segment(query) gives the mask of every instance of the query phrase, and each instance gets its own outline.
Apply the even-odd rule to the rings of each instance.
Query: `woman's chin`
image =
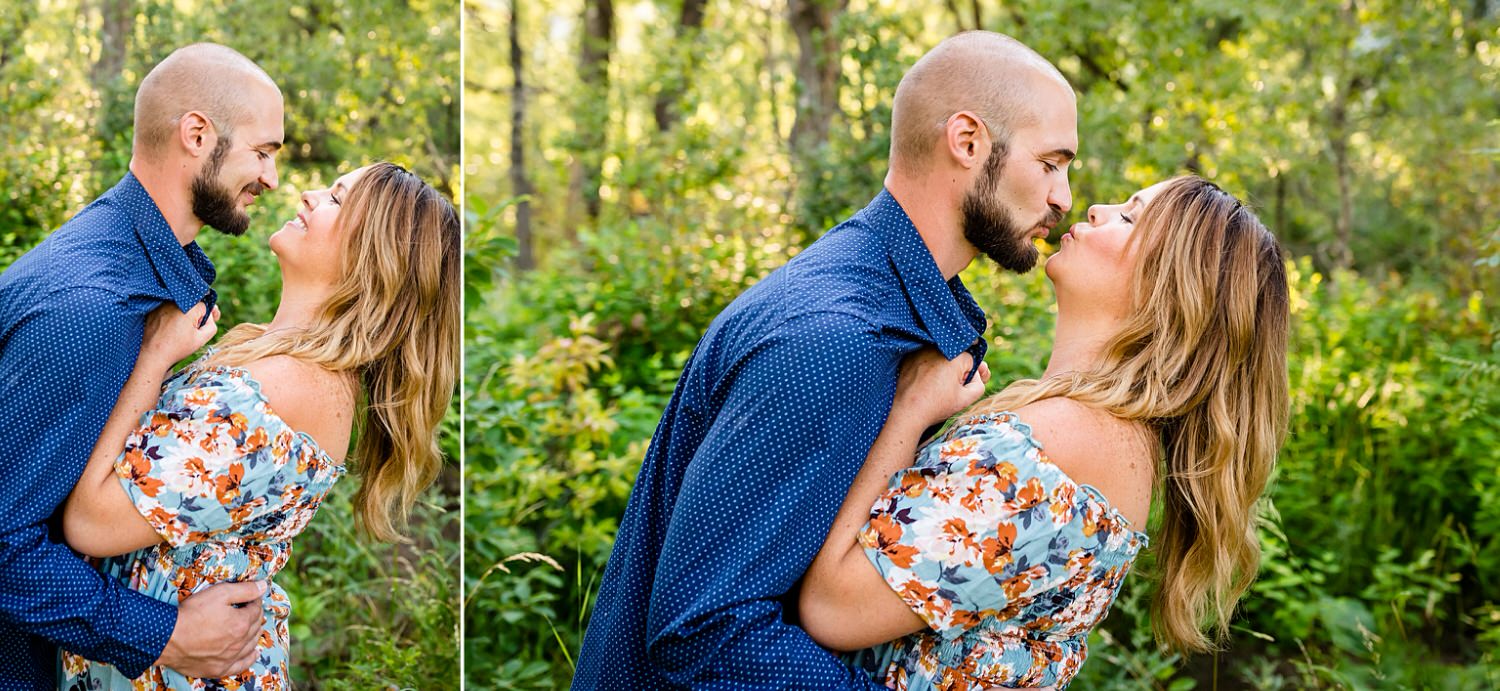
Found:
[[[1045,258],[1043,262],[1043,271],[1047,278],[1055,285],[1058,279],[1057,275],[1058,271],[1058,267],[1057,263],[1061,252],[1055,252]]]

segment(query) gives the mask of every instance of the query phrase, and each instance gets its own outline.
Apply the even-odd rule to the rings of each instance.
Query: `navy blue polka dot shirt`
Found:
[[[576,690],[699,689],[882,689],[863,672],[851,669],[782,616],[795,597],[791,591],[819,549],[853,479],[890,411],[901,358],[929,344],[951,359],[968,349],[979,363],[984,353],[985,316],[957,277],[946,281],[906,213],[885,190],[872,203],[741,295],[714,320],[692,354],[655,433],[632,492],[591,616],[572,687]]]
[[[135,592],[97,571],[62,543],[56,514],[77,481],[138,354],[147,313],[167,301],[186,311],[200,301],[213,301],[214,268],[195,242],[183,247],[139,181],[130,174],[0,274],[0,459],[7,481],[0,484],[0,689],[56,689],[57,646],[114,665],[127,675],[136,677],[160,655],[176,624],[176,607]]]

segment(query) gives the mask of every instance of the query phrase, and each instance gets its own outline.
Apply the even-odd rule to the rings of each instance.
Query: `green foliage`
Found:
[[[198,239],[217,266],[223,329],[243,321],[268,321],[279,299],[279,273],[265,239],[294,214],[300,192],[325,186],[340,174],[379,159],[406,166],[452,197],[459,195],[458,12],[453,3],[436,0],[319,0],[88,2],[67,0],[47,3],[6,3],[0,11],[0,224],[0,265],[6,265],[115,183],[128,168],[134,89],[149,68],[177,47],[205,39],[232,46],[260,64],[280,86],[285,99],[286,146],[278,160],[280,187],[251,206],[252,229],[246,237],[230,238],[206,229]],[[292,595],[292,677],[310,689],[439,688],[456,685],[459,536],[457,469],[451,466],[413,514],[409,545],[381,545],[358,533],[350,501],[358,480],[357,472],[338,487],[296,545],[294,558],[277,579]],[[101,69],[107,26],[102,9],[125,7],[118,69]],[[458,459],[457,402],[442,429],[442,446],[451,463]]]
[[[1292,428],[1264,514],[1262,573],[1241,608],[1224,652],[1181,658],[1158,650],[1148,626],[1149,563],[1133,576],[1092,645],[1077,686],[1092,689],[1282,688],[1489,688],[1500,684],[1500,487],[1497,326],[1493,316],[1500,176],[1493,141],[1500,20],[1482,3],[1264,3],[1253,10],[1217,0],[1135,3],[1129,13],[1102,2],[973,3],[987,28],[1013,34],[1055,62],[1078,91],[1080,157],[1071,170],[1075,212],[1184,171],[1197,171],[1249,200],[1293,253]],[[651,432],[688,354],[711,319],[735,296],[877,193],[884,172],[890,104],[902,71],[943,36],[973,24],[967,3],[853,2],[834,24],[840,39],[840,107],[827,142],[813,151],[790,151],[786,141],[794,111],[796,45],[780,2],[736,3],[707,2],[704,27],[687,42],[676,40],[677,3],[619,4],[608,94],[586,93],[577,76],[577,21],[583,2],[525,6],[521,23],[528,87],[524,136],[539,270],[519,275],[501,258],[480,259],[491,284],[468,304],[467,567],[467,681],[475,688],[549,688],[567,681],[618,518]],[[470,75],[468,189],[476,199],[508,199],[509,66],[499,5],[470,1],[470,63],[497,67]],[[1016,277],[976,263],[963,276],[988,313],[994,385],[1042,371],[1050,342],[1052,292],[1041,272]],[[588,219],[568,184],[582,127],[605,131],[600,214]],[[651,107],[668,84],[684,87],[675,128],[656,131]],[[1340,208],[1347,201],[1354,272],[1337,270]],[[515,214],[501,207],[485,223],[512,228]]]

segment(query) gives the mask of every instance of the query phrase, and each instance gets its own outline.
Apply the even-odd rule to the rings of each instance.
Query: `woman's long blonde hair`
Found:
[[[1014,409],[1041,399],[1062,396],[1144,425],[1158,435],[1164,456],[1161,526],[1153,539],[1159,583],[1152,601],[1152,623],[1158,640],[1180,651],[1208,651],[1223,639],[1236,603],[1257,574],[1260,554],[1256,531],[1256,505],[1266,486],[1287,427],[1289,401],[1286,359],[1289,313],[1287,280],[1281,246],[1250,209],[1210,182],[1191,176],[1174,180],[1145,208],[1129,241],[1138,244],[1130,311],[1120,332],[1108,343],[1102,364],[1092,371],[1014,383],[976,407],[977,412]],[[1212,640],[1204,633],[1205,623],[1215,633]]]
[[[362,413],[354,455],[356,472],[362,479],[354,500],[362,526],[378,540],[399,541],[409,509],[435,479],[443,463],[435,432],[447,409],[455,384],[460,326],[460,229],[458,216],[448,200],[414,174],[392,163],[372,165],[349,191],[336,220],[345,241],[339,282],[310,328],[269,332],[263,324],[240,324],[224,335],[212,360],[216,363],[243,363],[283,354],[335,371],[354,373],[362,386]]]

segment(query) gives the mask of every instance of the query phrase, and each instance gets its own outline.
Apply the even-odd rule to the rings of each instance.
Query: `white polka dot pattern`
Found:
[[[10,480],[0,487],[0,691],[56,688],[57,646],[139,673],[159,656],[176,623],[176,608],[133,591],[96,571],[62,543],[55,514],[75,484],[139,351],[146,313],[169,300],[185,311],[201,300],[212,301],[213,266],[195,243],[181,247],[158,209],[134,175],[125,178],[0,274],[0,457]]]
[[[861,671],[853,670],[782,618],[789,594],[817,551],[853,478],[890,410],[899,363],[907,353],[933,344],[951,359],[966,349],[983,359],[985,317],[958,278],[946,282],[913,225],[893,197],[883,191],[871,204],[740,296],[715,319],[691,356],[655,434],[634,486],[591,618],[573,684],[573,689],[643,689],[882,688]]]

